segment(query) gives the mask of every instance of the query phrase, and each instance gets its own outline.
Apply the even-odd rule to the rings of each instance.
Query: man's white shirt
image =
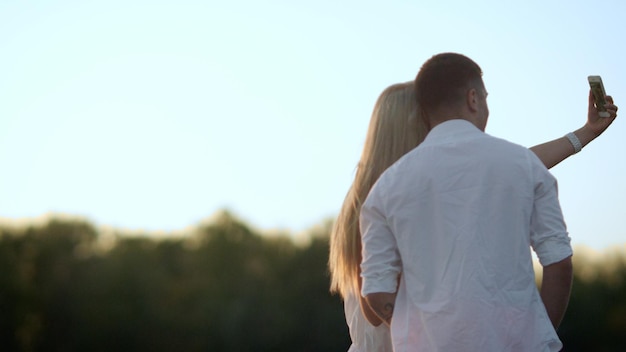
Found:
[[[363,246],[362,279],[362,295],[381,292],[397,293],[391,329],[394,351],[558,351],[562,346],[548,317],[536,286],[532,262],[531,246],[543,266],[563,260],[573,254],[558,199],[556,180],[534,154],[526,148],[485,134],[466,120],[451,120],[435,126],[423,142],[384,172],[372,189],[361,210],[360,222]]]

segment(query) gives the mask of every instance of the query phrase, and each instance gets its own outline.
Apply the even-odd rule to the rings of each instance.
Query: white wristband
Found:
[[[576,135],[572,132],[570,132],[565,136],[570,142],[574,148],[574,154],[575,154],[581,151],[582,147],[582,145],[580,141]]]

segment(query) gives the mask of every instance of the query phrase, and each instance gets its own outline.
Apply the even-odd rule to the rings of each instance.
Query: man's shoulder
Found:
[[[489,148],[494,148],[494,150],[504,154],[535,155],[532,151],[526,147],[503,138],[493,136],[486,133],[484,135],[484,140],[486,144]]]
[[[419,146],[406,153],[390,166],[381,174],[380,179],[387,179],[397,177],[413,170],[416,168],[416,160],[419,159],[421,147]]]
[[[418,147],[411,150],[402,156],[385,170],[382,173],[372,187],[369,194],[377,194],[375,193],[388,194],[395,188],[399,187],[399,185],[406,176],[415,172],[416,167],[415,160],[419,152]]]
[[[486,140],[488,141],[485,148],[490,154],[494,156],[496,162],[502,166],[506,165],[509,167],[521,168],[536,176],[541,175],[540,177],[545,177],[550,174],[550,172],[541,160],[533,151],[526,147],[502,138],[495,137],[490,135],[486,135]]]

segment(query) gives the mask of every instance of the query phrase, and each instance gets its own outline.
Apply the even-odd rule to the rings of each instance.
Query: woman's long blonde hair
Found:
[[[426,127],[422,119],[418,116],[418,112],[413,82],[391,85],[381,93],[374,107],[361,157],[357,166],[355,178],[347,194],[333,228],[330,240],[329,266],[331,277],[330,292],[337,292],[344,298],[351,293],[359,297],[359,291],[361,252],[361,239],[359,227],[359,215],[361,207],[374,183],[385,170],[402,156],[422,142],[427,132]]]

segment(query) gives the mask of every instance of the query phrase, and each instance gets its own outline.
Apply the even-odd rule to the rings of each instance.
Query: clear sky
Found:
[[[448,50],[466,54],[481,65],[489,94],[490,116],[487,132],[528,147],[561,136],[583,125],[587,114],[588,74],[602,74],[607,92],[626,110],[626,71],[624,46],[626,3],[619,1],[401,1],[115,1],[31,1],[1,0],[0,9],[0,217],[7,219],[33,218],[51,212],[85,216],[96,224],[134,230],[175,231],[192,225],[226,207],[256,228],[303,231],[336,214],[352,180],[375,99],[387,85],[413,79],[422,63],[434,54]],[[559,180],[560,199],[573,242],[598,249],[625,243],[626,197],[626,121],[619,117],[607,131],[584,150],[552,170]]]

